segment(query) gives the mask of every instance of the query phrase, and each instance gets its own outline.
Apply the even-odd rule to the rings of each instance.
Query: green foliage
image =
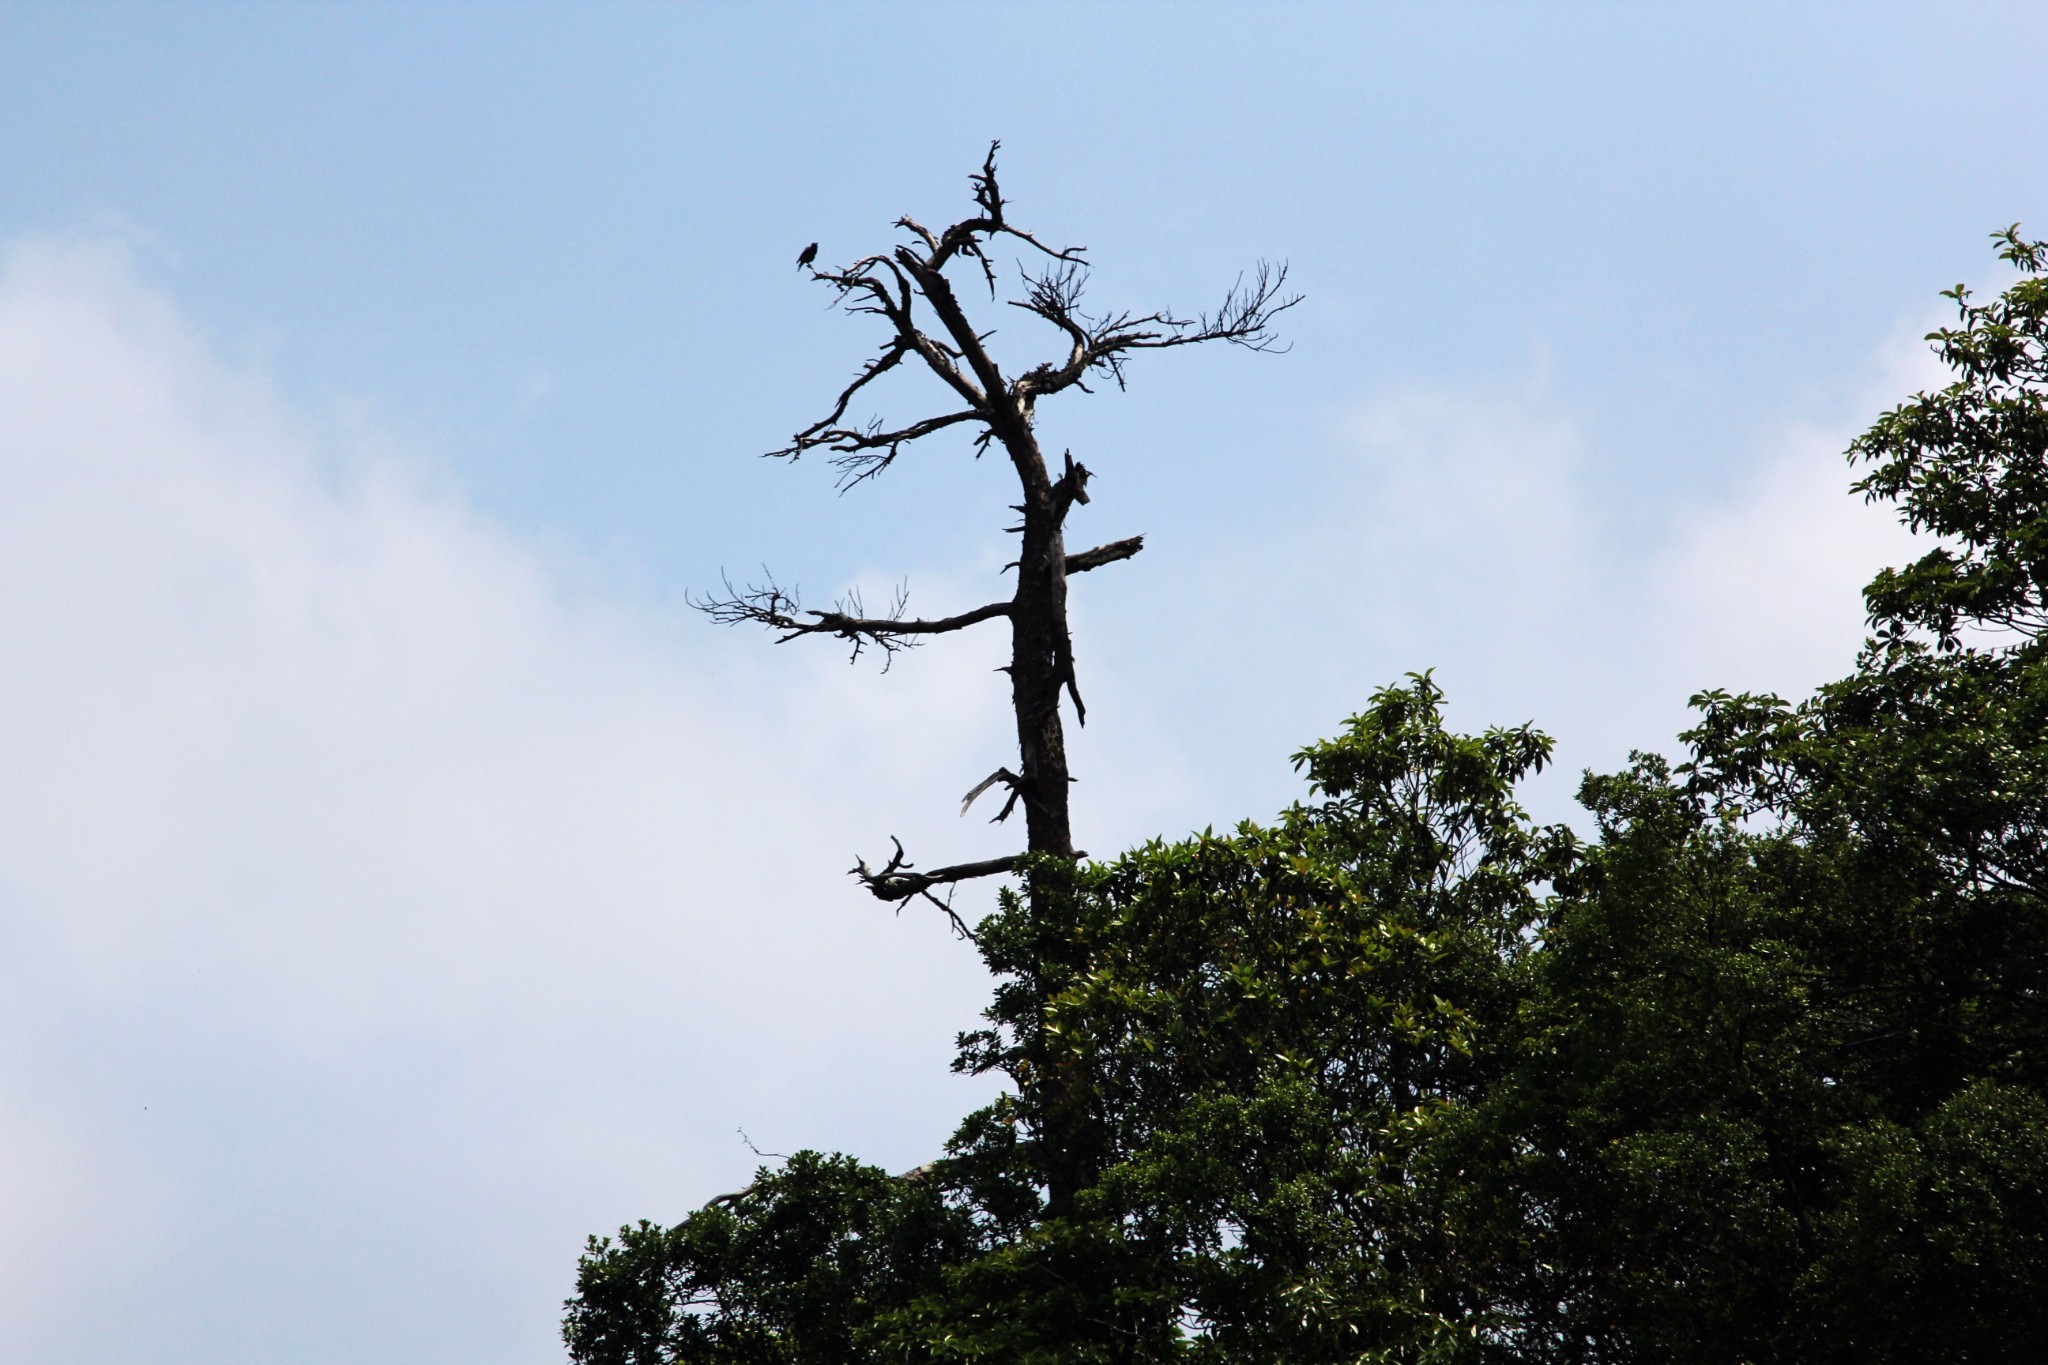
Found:
[[[1096,1283],[1144,1322],[1145,1357],[1354,1361],[1371,1352],[1422,1346],[1455,1329],[1433,1298],[1446,1250],[1410,1164],[1440,1112],[1481,1085],[1473,1039],[1512,1010],[1540,883],[1571,861],[1575,842],[1562,830],[1531,830],[1512,797],[1513,783],[1547,758],[1549,741],[1525,728],[1460,738],[1443,730],[1435,684],[1422,676],[1382,692],[1340,737],[1298,756],[1320,801],[1290,809],[1275,825],[1146,846],[1106,866],[1069,873],[1056,924],[1031,915],[1028,898],[1011,898],[980,934],[991,967],[1003,977],[988,1031],[965,1039],[964,1066],[1003,1072],[1017,1085],[1019,1119],[1038,1136],[1053,1126],[1039,1108],[1053,1103],[1077,1110],[1091,1164],[1073,1220],[1123,1259]],[[1085,1076],[1085,1093],[1041,1096],[1038,1079]]]
[[[1957,378],[1937,394],[1922,394],[1884,416],[1850,451],[1876,467],[1855,487],[1871,499],[1893,501],[1913,528],[1950,540],[1904,570],[1882,572],[1866,593],[1874,625],[1898,634],[1919,627],[1953,648],[1961,623],[1988,623],[2038,632],[2048,621],[2048,278],[2048,245],[2022,240],[2016,226],[1997,235],[2002,259],[2023,271],[2023,278],[1989,305],[1972,304],[1970,291],[1959,285],[1945,295],[1956,302],[1960,325],[1938,331],[1929,338]]]
[[[850,1159],[798,1153],[779,1171],[762,1171],[748,1189],[667,1229],[647,1223],[621,1229],[617,1240],[590,1238],[564,1330],[573,1358],[596,1365],[661,1365],[703,1362],[818,1365],[870,1358],[863,1350],[877,1320],[901,1309],[974,1248],[973,1228],[925,1182],[899,1179]]]
[[[984,1027],[961,1037],[958,1069],[1005,1078],[1004,1097],[966,1118],[941,1159],[911,1179],[808,1153],[670,1229],[643,1224],[588,1250],[565,1331],[578,1362],[1466,1362],[2005,1362],[2037,1359],[2048,1334],[2048,824],[2048,339],[2043,247],[2005,233],[2002,252],[2023,277],[1991,305],[1954,290],[1963,321],[1932,338],[1957,380],[1886,415],[1850,452],[1872,468],[1860,487],[1945,544],[1869,588],[1873,638],[1850,675],[1802,701],[1704,692],[1682,765],[1647,755],[1581,786],[1594,837],[1530,824],[1514,788],[1549,759],[1549,742],[1526,726],[1466,737],[1443,726],[1441,693],[1427,674],[1379,692],[1341,734],[1296,756],[1311,794],[1272,823],[1145,846],[1105,864],[1034,860],[975,936],[996,984]]]
[[[1874,846],[1821,801],[1827,824],[1813,829],[1790,807],[1759,829],[1737,817],[1755,795],[1733,804],[1645,758],[1629,773],[1586,783],[1602,832],[1574,876],[1574,895],[1557,903],[1521,1020],[1520,1055],[1441,1151],[1460,1159],[1490,1209],[1464,1220],[1463,1236],[1492,1247],[1509,1272],[1486,1295],[1504,1314],[1501,1353],[1515,1360],[1832,1361],[2016,1359],[1976,1348],[1996,1319],[2048,1329],[2048,1312],[2025,1280],[1974,1279],[1971,1295],[1903,1294],[1870,1273],[1885,1184],[1907,1181],[1900,1163],[1941,1153],[1924,1175],[1961,1173],[1960,1116],[2039,1108],[2048,938],[2039,897],[1960,887],[1946,878],[1939,850]],[[1934,1284],[1931,1246],[2034,1245],[2048,1228],[2037,1194],[2004,1205],[1920,1200],[1918,1231],[1892,1263]],[[1982,1158],[2039,1190],[2038,1147],[1996,1141]]]

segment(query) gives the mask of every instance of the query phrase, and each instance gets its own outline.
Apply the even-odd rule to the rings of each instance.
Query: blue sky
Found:
[[[905,580],[921,608],[973,606],[999,582],[1004,470],[940,442],[843,498],[825,468],[755,459],[821,411],[871,340],[791,268],[805,241],[845,259],[885,243],[895,216],[950,217],[991,137],[1020,222],[1091,251],[1103,305],[1203,307],[1256,258],[1286,259],[1303,294],[1282,356],[1187,352],[1142,358],[1127,394],[1070,395],[1041,414],[1044,433],[1100,474],[1076,541],[1147,534],[1142,557],[1076,583],[1079,653],[1094,722],[1076,741],[1078,832],[1094,850],[1268,811],[1296,793],[1285,758],[1409,668],[1436,667],[1464,725],[1535,719],[1559,737],[1560,771],[1530,793],[1546,817],[1569,818],[1573,774],[1670,741],[1700,686],[1802,688],[1845,668],[1858,637],[1856,586],[1902,546],[1883,516],[1848,500],[1841,447],[1883,407],[1936,378],[1919,343],[1955,281],[1997,287],[1986,234],[2015,220],[2048,231],[2048,153],[2038,136],[2048,13],[2034,6],[604,5],[14,6],[0,8],[0,589],[0,1049],[0,1356],[27,1361],[544,1361],[583,1232],[683,1211],[746,1178],[747,1147],[843,1146],[895,1167],[923,1161],[976,1092],[943,1068],[983,984],[940,925],[878,914],[842,874],[899,832],[923,858],[999,852],[1008,834],[955,821],[957,795],[1005,757],[996,640],[921,651],[887,675],[706,626],[682,595],[764,562],[817,595]]]

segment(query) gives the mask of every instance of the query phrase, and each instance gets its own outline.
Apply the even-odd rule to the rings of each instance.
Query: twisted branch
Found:
[[[970,177],[977,212],[937,233],[907,215],[895,223],[911,240],[837,270],[808,266],[812,278],[835,291],[835,301],[848,312],[885,318],[892,335],[840,393],[831,411],[770,454],[792,460],[815,448],[836,452],[842,490],[881,473],[910,442],[963,423],[978,422],[977,452],[1003,430],[1029,423],[1036,399],[1074,386],[1086,391],[1089,374],[1104,373],[1123,386],[1125,356],[1132,351],[1222,341],[1261,351],[1278,349],[1271,320],[1300,300],[1283,291],[1288,269],[1261,262],[1248,281],[1241,275],[1215,311],[1184,318],[1167,311],[1138,314],[1124,311],[1091,318],[1080,306],[1089,272],[1084,247],[1053,247],[1010,221],[996,171],[997,143],[992,143],[980,171]],[[975,261],[993,298],[997,274],[988,247],[999,238],[1013,238],[1050,261],[1044,272],[1024,275],[1025,294],[1011,304],[1050,322],[1067,335],[1068,353],[1007,381],[985,345],[990,334],[974,330],[944,273],[956,258]],[[850,426],[845,415],[856,394],[914,354],[965,404],[952,413],[894,428],[879,420]],[[919,324],[919,301],[940,323],[936,331]]]

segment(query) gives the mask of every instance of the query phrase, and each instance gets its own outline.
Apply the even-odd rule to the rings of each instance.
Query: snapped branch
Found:
[[[926,893],[933,887],[1009,872],[1015,869],[1021,855],[1014,855],[938,868],[923,872],[913,870],[899,840],[892,838],[894,850],[888,863],[879,871],[871,870],[863,859],[850,871],[878,900],[899,901]]]
[[[1052,486],[1053,519],[1056,524],[1063,524],[1072,504],[1086,505],[1090,500],[1085,488],[1092,474],[1086,467],[1073,460],[1070,450],[1064,453],[1064,467],[1062,475]]]
[[[977,798],[992,787],[1000,783],[1008,788],[1009,796],[990,823],[1000,823],[1006,820],[1024,793],[1026,784],[1024,779],[1006,768],[1000,768],[964,795],[959,814],[964,817]]]
[[[1133,557],[1143,549],[1144,536],[1134,536],[1066,556],[1065,572],[1069,575],[1085,572],[1116,562]]]
[[[888,863],[878,871],[870,869],[863,858],[850,872],[878,899],[899,903],[917,897],[927,900],[944,913],[957,933],[972,942],[976,935],[951,906],[951,888],[959,882],[1014,871],[1021,854],[938,868],[924,872],[914,871],[899,841],[892,836],[894,850]],[[944,900],[933,894],[933,887],[948,887],[948,896]]]

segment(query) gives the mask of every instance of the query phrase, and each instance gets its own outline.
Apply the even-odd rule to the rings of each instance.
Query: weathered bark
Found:
[[[1068,787],[1070,782],[1060,707],[1060,692],[1072,679],[1072,654],[1067,632],[1065,554],[1061,510],[1035,442],[1027,432],[1010,447],[1024,487],[1024,525],[1018,563],[1018,584],[1012,604],[1012,690],[1029,851],[1064,858],[1073,856]]]
[[[1012,634],[1010,677],[1018,747],[1018,770],[1002,768],[968,793],[962,811],[993,784],[1009,789],[997,821],[1023,806],[1028,854],[1075,859],[1061,694],[1085,724],[1067,616],[1068,577],[1129,558],[1144,547],[1136,535],[1069,556],[1064,526],[1072,506],[1087,502],[1088,471],[1066,454],[1055,476],[1033,429],[1039,400],[1104,376],[1121,386],[1130,352],[1221,340],[1259,350],[1272,348],[1271,318],[1296,301],[1281,294],[1286,271],[1259,266],[1249,282],[1239,279],[1216,312],[1185,319],[1168,313],[1087,315],[1079,307],[1088,273],[1082,248],[1056,249],[1008,222],[992,147],[972,185],[977,212],[936,234],[908,217],[897,222],[911,240],[837,270],[817,268],[813,246],[798,264],[833,289],[847,311],[884,319],[888,340],[840,393],[830,412],[773,453],[793,460],[816,449],[831,452],[844,488],[873,478],[891,465],[907,445],[957,427],[977,428],[976,450],[1000,446],[1019,480],[1020,541],[1012,599],[935,620],[905,618],[901,591],[891,615],[868,616],[852,595],[829,611],[803,608],[796,594],[770,582],[697,603],[717,620],[765,624],[784,640],[826,634],[890,656],[925,639],[1007,616]],[[1050,323],[1064,338],[1064,354],[1014,376],[1004,375],[945,274],[960,259],[972,260],[994,298],[997,272],[989,251],[1004,238],[1028,251],[1045,269],[1023,273],[1024,295],[1011,305]],[[1069,1103],[1069,1078],[1049,1066],[1038,1084],[1051,1211],[1063,1215],[1091,1174],[1090,1151]],[[919,362],[950,391],[959,408],[899,426],[847,424],[848,408],[869,386],[906,362]],[[972,932],[933,889],[1015,870],[1022,854],[916,871],[899,844],[879,872],[859,861],[853,872],[877,898],[898,902],[921,896],[943,910],[963,935]],[[1042,918],[1053,910],[1035,887],[1033,910]]]

